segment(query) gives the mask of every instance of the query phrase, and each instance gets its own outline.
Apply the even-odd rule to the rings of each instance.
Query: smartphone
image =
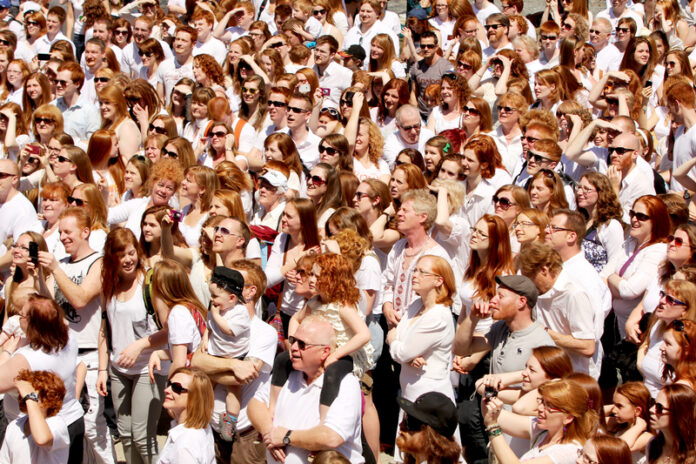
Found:
[[[353,99],[355,92],[353,91],[347,91],[345,95],[345,101],[351,105],[352,106]]]
[[[170,219],[174,222],[180,222],[182,217],[182,213],[179,211],[175,210],[171,210],[170,213]]]
[[[41,61],[48,61],[51,59],[51,55],[47,53],[39,53],[37,56],[38,60]]]
[[[330,94],[330,88],[320,88],[321,90],[321,95],[324,96],[329,96]]]
[[[651,80],[647,80],[644,87],[652,87],[652,85],[653,85]]]
[[[39,250],[38,243],[34,241],[30,241],[32,242],[29,242],[29,255],[32,262],[35,266],[38,265],[38,252]]]

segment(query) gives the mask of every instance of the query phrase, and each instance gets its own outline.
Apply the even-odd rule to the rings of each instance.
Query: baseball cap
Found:
[[[218,266],[214,268],[210,283],[214,283],[229,292],[237,296],[242,303],[246,303],[245,302],[242,292],[244,285],[244,279],[241,273],[235,270],[222,266]]]
[[[509,275],[505,276],[496,276],[495,279],[497,283],[519,295],[527,298],[527,306],[532,309],[535,305],[538,297],[538,291],[535,285],[528,277],[520,275]]]
[[[268,169],[265,174],[260,177],[265,180],[273,186],[283,191],[287,191],[288,186],[287,182],[288,180],[284,174],[276,170]]]
[[[361,61],[364,61],[366,57],[366,53],[362,46],[358,45],[351,45],[347,50],[339,52],[339,55],[345,58],[349,58],[349,57],[357,59]]]
[[[412,8],[407,14],[407,18],[412,18],[412,17],[420,20],[424,20],[427,19],[427,12],[422,8]]]
[[[28,1],[28,2],[23,3],[20,8],[21,10],[23,15],[25,15],[30,12],[33,11],[37,12],[41,12],[41,6],[37,3],[32,1]]]
[[[9,0],[0,0],[0,8],[10,8],[11,4]]]
[[[398,398],[399,406],[409,415],[429,426],[445,437],[450,438],[454,433],[458,424],[457,408],[450,398],[439,392],[429,392],[421,395],[413,402],[401,397]]]

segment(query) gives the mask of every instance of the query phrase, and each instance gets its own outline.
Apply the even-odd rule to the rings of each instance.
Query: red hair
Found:
[[[650,238],[644,247],[646,247],[655,243],[665,242],[667,237],[671,231],[671,220],[665,203],[659,198],[653,195],[644,195],[634,201],[633,208],[640,202],[644,205],[651,220],[651,233]]]
[[[64,383],[58,375],[50,371],[31,371],[26,369],[19,372],[15,380],[22,381],[26,381],[30,383],[40,399],[42,407],[47,409],[46,414],[47,417],[55,416],[62,408],[66,390]]]
[[[145,255],[136,237],[130,229],[120,227],[113,230],[108,234],[105,242],[104,249],[102,272],[102,284],[104,300],[106,304],[114,294],[115,290],[119,283],[118,269],[120,268],[120,259],[127,246],[132,245],[135,249],[138,257],[138,261],[136,267],[137,271],[142,274],[145,270],[144,264]]]
[[[465,275],[465,280],[472,280],[476,289],[474,296],[481,299],[490,300],[496,293],[495,275],[513,274],[515,270],[509,238],[508,228],[502,219],[494,215],[486,214],[480,219],[487,224],[487,231],[490,245],[487,262],[483,264],[476,250],[471,250],[470,255],[469,266]]]
[[[502,162],[502,158],[493,139],[490,136],[477,134],[469,140],[469,142],[464,146],[464,150],[472,150],[476,155],[481,165],[481,174],[484,179],[490,179],[495,175],[495,171],[499,168],[504,169]]]
[[[316,289],[327,299],[323,303],[329,303],[338,302],[345,305],[356,305],[360,297],[360,293],[356,285],[353,272],[353,268],[350,261],[345,257],[339,254],[331,253],[327,253],[320,256],[315,260],[314,264],[321,268],[321,272],[317,279]]]
[[[65,313],[55,300],[36,294],[32,294],[28,299],[27,303],[29,307],[27,316],[28,322],[26,333],[26,337],[31,347],[36,350],[39,349],[47,353],[56,352],[63,349],[67,345],[69,337],[68,325],[65,321]]]

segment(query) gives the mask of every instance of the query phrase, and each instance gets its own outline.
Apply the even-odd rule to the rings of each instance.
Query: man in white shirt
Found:
[[[559,254],[548,244],[532,243],[522,248],[516,260],[521,274],[530,278],[539,291],[534,319],[543,325],[558,347],[564,348],[570,357],[575,371],[586,373],[594,372],[595,368],[592,358],[595,352],[596,339],[595,316],[590,299],[586,291],[571,281],[567,271],[563,270],[563,261]]]
[[[121,62],[123,50],[120,47],[116,46],[112,43],[113,27],[113,21],[110,16],[107,18],[100,18],[95,21],[93,27],[93,37],[98,38],[104,41],[107,47],[111,48],[117,60]],[[84,60],[84,55],[81,59]]]
[[[602,335],[604,326],[604,319],[612,309],[612,296],[608,287],[594,267],[587,261],[581,247],[582,239],[586,231],[586,220],[579,211],[566,210],[555,210],[546,231],[545,241],[557,251],[563,260],[563,268],[568,274],[570,281],[585,290],[592,304],[596,342],[592,365],[596,371],[589,372],[597,379],[600,373],[603,350],[599,341]]]
[[[86,97],[80,94],[84,83],[85,76],[81,67],[75,62],[66,62],[60,65],[56,78],[56,91],[58,98],[52,103],[63,113],[64,121],[64,131],[72,137],[76,143],[81,142],[86,146],[93,133],[100,128],[101,116],[97,107]]]
[[[508,34],[510,23],[508,17],[501,13],[495,13],[487,17],[484,28],[485,28],[489,44],[490,45],[483,50],[482,62],[487,64],[487,60],[500,51],[504,49],[512,49],[512,46],[507,36]]]
[[[673,153],[673,164],[672,169],[674,170],[692,158],[696,157],[696,99],[692,87],[688,84],[679,82],[670,87],[667,97],[667,107],[670,115],[673,121],[681,125],[675,133],[675,139]],[[684,187],[672,177],[669,190],[679,192],[684,191]],[[689,172],[689,176],[693,178],[696,177],[696,168],[692,168]]]
[[[197,9],[191,18],[192,23],[198,34],[196,43],[193,52],[193,57],[202,54],[207,54],[214,57],[218,64],[222,65],[226,57],[227,49],[224,43],[213,36],[212,32],[215,21],[213,13],[207,10]]]
[[[106,65],[105,59],[106,45],[103,40],[93,37],[86,42],[84,54],[85,64],[85,80],[80,93],[91,102],[96,105],[98,99],[94,82],[94,78],[97,71]]]
[[[491,2],[487,0],[475,0],[471,6],[480,24],[486,24],[487,18],[491,15],[496,13],[500,13],[500,9],[496,5]]]
[[[338,395],[332,404],[323,422],[319,418],[319,398],[323,387],[325,362],[335,349],[335,333],[332,324],[321,317],[308,317],[300,324],[291,340],[291,357],[293,370],[278,397],[273,418],[265,405],[267,399],[259,391],[249,406],[251,417],[263,435],[268,450],[267,457],[269,463],[302,464],[307,463],[310,452],[326,449],[335,449],[355,464],[364,464],[361,441],[361,396],[359,383],[353,375],[345,375],[341,381]]]
[[[638,137],[631,133],[621,133],[612,140],[609,147],[609,155],[610,165],[607,171],[607,175],[613,187],[618,193],[623,212],[623,219],[624,223],[630,223],[629,213],[636,199],[644,195],[655,195],[653,179],[646,176],[640,169],[636,169],[641,146]]]
[[[46,34],[40,37],[36,42],[34,46],[37,54],[47,54],[50,52],[50,48],[57,40],[64,40],[70,42],[74,52],[75,48],[74,45],[70,39],[61,32],[61,28],[62,28],[66,18],[66,12],[61,6],[55,6],[50,8],[46,17]]]
[[[313,68],[319,78],[319,87],[328,90],[327,98],[337,105],[338,105],[342,92],[350,86],[352,78],[353,72],[347,68],[334,61],[339,45],[336,39],[333,36],[325,35],[318,38],[314,50],[314,60],[315,64]]]
[[[287,108],[286,118],[287,124],[287,128],[282,131],[288,133],[294,141],[302,163],[310,171],[319,161],[318,146],[321,139],[310,130],[308,126],[308,122],[312,108],[312,100],[306,94],[294,93],[290,99]]]
[[[596,53],[596,69],[597,79],[601,78],[603,73],[614,70],[618,70],[623,56],[617,47],[610,43],[612,32],[612,26],[609,20],[605,18],[597,17],[589,31],[591,43],[595,49]]]
[[[142,60],[138,52],[139,50],[138,45],[152,36],[153,20],[145,16],[140,16],[133,22],[133,41],[125,46],[123,50],[121,62],[121,72],[125,73],[133,78],[138,78],[140,75],[140,70],[143,65]],[[165,41],[158,40],[162,47],[165,55],[165,59],[170,59],[174,56],[169,46]]]
[[[398,130],[387,138],[385,142],[383,158],[392,170],[394,166],[399,152],[406,148],[416,148],[420,153],[425,153],[425,143],[435,135],[432,131],[424,127],[418,109],[411,105],[404,105],[397,110],[395,117]]]
[[[193,48],[197,38],[197,31],[189,26],[179,26],[176,30],[173,45],[174,57],[166,60],[161,63],[156,73],[157,79],[157,90],[160,97],[166,104],[168,104],[171,91],[178,81],[183,78],[187,78],[194,79],[193,70]]]
[[[558,42],[560,34],[560,28],[556,22],[552,21],[545,21],[540,27],[539,33],[541,42],[541,53],[538,58],[527,65],[531,76],[533,79],[533,74],[544,69],[549,69],[559,64],[559,53]]]
[[[636,23],[637,31],[641,31],[643,28],[643,20],[639,14],[627,8],[627,0],[611,0],[611,7],[597,13],[596,18],[604,18],[610,21],[612,28],[616,28],[620,19],[625,17],[632,18]]]

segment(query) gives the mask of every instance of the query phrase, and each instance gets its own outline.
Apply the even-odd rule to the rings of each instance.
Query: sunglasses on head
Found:
[[[295,343],[297,343],[299,350],[302,351],[306,350],[308,347],[323,346],[328,346],[324,344],[314,344],[308,343],[293,336],[289,336],[288,340],[292,347]]]
[[[111,80],[110,79],[109,77],[95,77],[94,80],[95,82],[102,83],[107,83]]]
[[[670,327],[674,329],[674,330],[683,334],[689,344],[691,343],[691,341],[687,333],[686,332],[685,322],[683,320],[677,319],[672,322]]]
[[[501,209],[506,210],[513,206],[514,206],[514,204],[510,199],[498,197],[499,196],[493,196],[492,200],[493,200],[494,205],[500,205]]]
[[[337,153],[338,153],[338,150],[332,147],[327,146],[323,145],[320,144],[318,149],[320,154],[322,154],[326,152],[328,155],[333,156]]]
[[[268,46],[271,48],[279,48],[285,45],[283,42],[277,42],[270,45]]]
[[[287,106],[288,110],[296,114],[304,113],[308,111],[302,108],[291,106]]]
[[[157,134],[166,135],[167,133],[167,131],[165,127],[154,126],[152,123],[149,126],[149,130],[152,131],[156,132]]]
[[[282,108],[287,106],[287,104],[286,103],[281,101],[269,100],[268,103],[269,108],[271,106]]]
[[[188,389],[183,387],[181,384],[182,383],[169,381],[168,380],[167,385],[172,391],[178,395],[180,395],[189,391]]]
[[[320,115],[328,113],[331,117],[338,119],[340,116],[339,117],[339,112],[334,108],[324,108],[320,111]]]
[[[323,185],[327,183],[327,181],[316,175],[313,175],[307,178],[307,184],[313,184],[319,186]]]
[[[82,207],[84,204],[84,200],[80,199],[70,196],[67,197],[68,203],[69,204],[74,204],[75,206]]]

